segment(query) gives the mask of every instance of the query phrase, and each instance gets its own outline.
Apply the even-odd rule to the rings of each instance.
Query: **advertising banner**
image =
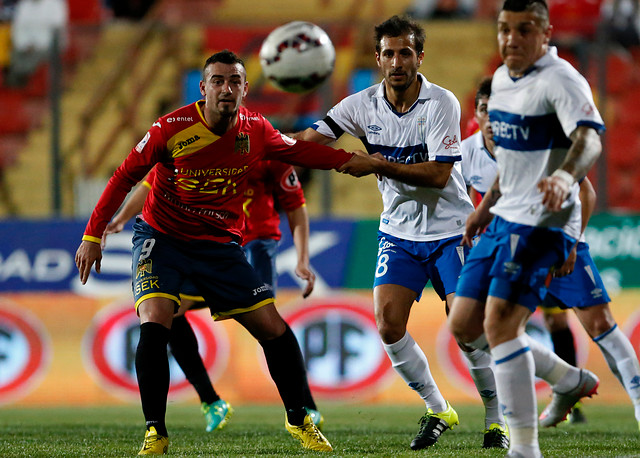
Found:
[[[103,405],[139,402],[134,365],[139,326],[130,297],[85,297],[70,293],[16,293],[0,295],[0,405],[44,406],[49,405]],[[310,387],[318,401],[401,403],[421,403],[420,399],[393,370],[380,342],[373,315],[372,294],[369,290],[352,293],[334,290],[302,300],[299,290],[286,289],[278,295],[278,308],[297,336],[307,365]],[[260,345],[234,320],[213,322],[205,309],[187,313],[199,342],[199,351],[217,392],[234,404],[279,402],[278,393],[269,375]],[[427,355],[432,373],[445,397],[453,403],[480,402],[465,362],[447,327],[443,304],[432,290],[427,289],[420,302],[414,304],[408,330]],[[629,403],[626,393],[608,368],[598,347],[588,337],[571,313],[570,324],[576,337],[579,365],[595,372],[601,379],[599,395],[588,402]],[[640,290],[626,290],[614,298],[612,309],[620,327],[629,336],[635,349],[640,346]],[[197,402],[197,395],[171,357],[171,378],[170,399],[174,402]],[[536,338],[548,341],[541,318],[534,314],[529,332],[533,332]],[[541,380],[537,385],[539,401],[548,399],[549,389]]]

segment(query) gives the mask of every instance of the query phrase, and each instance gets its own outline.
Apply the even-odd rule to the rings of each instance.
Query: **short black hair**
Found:
[[[530,12],[536,15],[541,21],[540,25],[547,27],[549,24],[549,9],[545,0],[505,0],[505,1],[502,7],[502,11],[520,12]]]
[[[492,77],[484,77],[481,81],[476,92],[475,97],[475,107],[477,110],[480,98],[486,97],[490,97],[491,91]]]
[[[240,64],[244,68],[246,74],[246,69],[243,60],[239,58],[236,54],[226,48],[225,50],[215,53],[208,58],[205,63],[202,70],[203,74],[208,66],[215,63],[219,62],[225,64]]]
[[[412,34],[414,38],[414,45],[416,53],[419,54],[423,51],[425,39],[426,38],[424,29],[415,21],[406,16],[401,16],[395,15],[377,26],[376,25],[374,35],[376,50],[378,53],[381,51],[380,42],[384,36],[393,37],[398,37],[405,34]]]

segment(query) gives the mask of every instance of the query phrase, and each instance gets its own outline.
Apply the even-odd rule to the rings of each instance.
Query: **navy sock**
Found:
[[[280,336],[271,340],[261,342],[271,377],[275,383],[286,410],[289,423],[293,425],[302,425],[306,414],[305,405],[305,386],[308,386],[303,358],[296,338],[288,325],[286,331]]]
[[[142,407],[147,429],[153,426],[160,435],[168,436],[165,421],[167,399],[170,379],[168,357],[166,348],[169,338],[170,330],[158,323],[148,322],[140,325],[140,336],[137,348],[135,362]]]
[[[188,380],[193,386],[198,394],[201,402],[210,404],[220,399],[211,382],[198,350],[198,343],[196,337],[192,328],[185,316],[180,316],[173,319],[169,343],[170,350]]]

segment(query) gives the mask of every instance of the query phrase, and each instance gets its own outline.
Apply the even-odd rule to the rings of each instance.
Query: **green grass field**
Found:
[[[138,451],[145,433],[140,407],[128,407],[19,409],[11,408],[0,409],[0,457],[19,457],[134,456]],[[409,449],[409,444],[418,427],[417,421],[423,412],[419,406],[341,405],[321,402],[325,422],[324,432],[334,447],[334,453],[323,456],[358,457],[413,457],[419,455],[443,457],[480,457],[505,456],[504,451],[482,450],[483,409],[478,405],[455,405],[462,423],[442,436],[438,444],[425,451],[414,452]],[[203,420],[198,407],[192,404],[169,404],[167,415],[170,438],[169,454],[176,456],[263,456],[318,455],[314,452],[305,452],[283,428],[284,411],[280,406],[239,405],[227,428],[214,433],[205,433]],[[541,447],[545,457],[563,457],[640,456],[640,434],[630,405],[608,406],[588,403],[584,410],[589,421],[583,425],[564,424],[557,428],[542,430],[540,434]]]

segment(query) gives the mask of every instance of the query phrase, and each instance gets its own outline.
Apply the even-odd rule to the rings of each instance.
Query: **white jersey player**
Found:
[[[479,130],[461,142],[462,166],[462,172],[465,183],[469,189],[477,193],[480,197],[484,196],[492,184],[497,173],[497,163],[493,152],[494,146],[492,129],[488,113],[488,102],[491,91],[491,78],[486,78],[480,84],[475,96],[475,107],[474,116],[479,126]]]
[[[473,209],[460,170],[459,130],[460,110],[458,101],[451,92],[430,82],[417,71],[423,60],[424,30],[413,21],[395,16],[376,27],[376,61],[384,76],[381,83],[346,98],[330,110],[325,118],[297,136],[302,139],[329,144],[345,132],[361,139],[371,155],[385,160],[388,168],[379,173],[383,177],[379,183],[384,209],[380,219],[378,257],[374,281],[374,304],[376,321],[384,347],[396,370],[409,386],[419,394],[426,404],[427,412],[422,418],[419,432],[411,443],[411,448],[417,450],[435,444],[442,432],[458,423],[458,415],[441,394],[430,372],[426,356],[407,331],[410,310],[429,280],[440,297],[449,307],[454,296],[458,277],[468,249],[461,244],[465,221]],[[490,358],[484,353],[467,349],[466,355],[479,392],[488,406],[483,447],[508,447],[508,440],[504,420],[498,408],[492,371],[489,367]]]
[[[494,74],[489,109],[496,148],[498,178],[474,213],[469,217],[464,238],[466,243],[492,223],[473,249],[462,271],[450,317],[450,327],[458,340],[480,349],[489,346],[494,360],[498,394],[511,430],[510,456],[541,457],[538,441],[534,375],[545,374],[554,387],[553,409],[564,414],[582,397],[595,394],[599,381],[593,373],[570,366],[549,351],[551,358],[536,359],[533,353],[537,350],[524,333],[524,326],[546,292],[545,281],[551,268],[560,268],[580,233],[564,233],[563,228],[572,220],[580,220],[577,180],[585,176],[601,151],[599,132],[604,125],[596,108],[587,82],[548,45],[552,29],[549,23],[548,7],[543,0],[506,0],[498,17],[498,45],[504,64]]]

